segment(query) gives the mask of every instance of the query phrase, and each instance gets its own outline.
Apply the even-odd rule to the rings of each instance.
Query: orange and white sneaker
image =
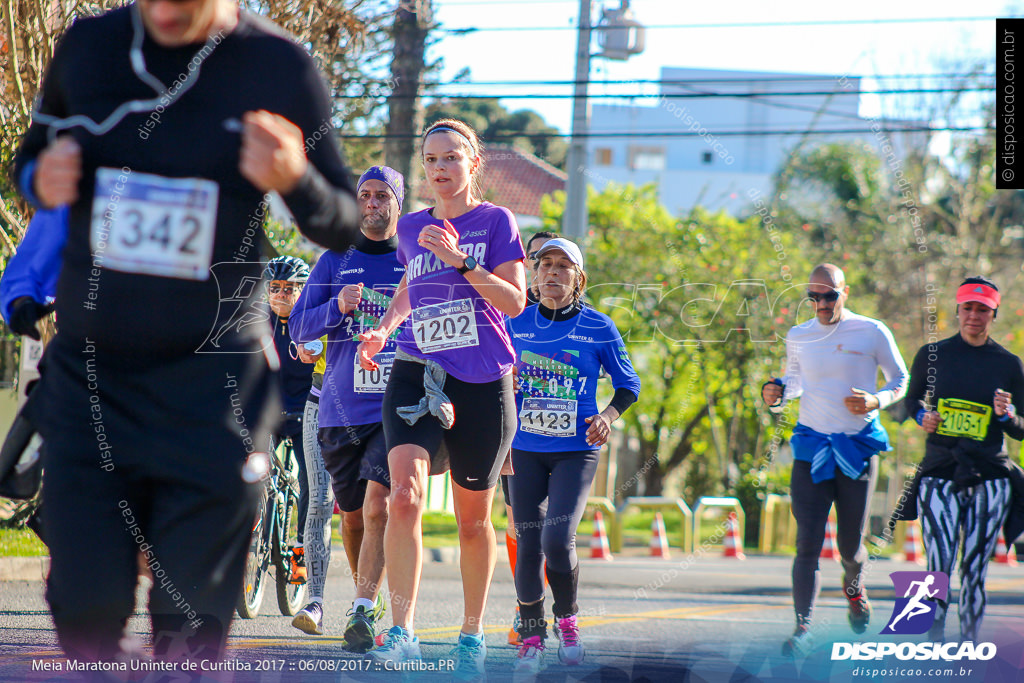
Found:
[[[519,632],[521,622],[519,608],[517,604],[512,626],[509,631],[507,641],[509,645],[516,647],[521,646],[523,641]]]

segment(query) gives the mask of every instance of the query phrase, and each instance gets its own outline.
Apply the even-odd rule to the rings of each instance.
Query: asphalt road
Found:
[[[833,661],[833,643],[866,641],[916,643],[924,636],[879,636],[895,604],[889,572],[921,569],[914,565],[882,559],[870,565],[866,583],[875,612],[866,634],[854,635],[846,623],[846,603],[840,592],[839,563],[822,561],[822,596],[815,614],[816,649],[808,658],[795,660],[780,656],[779,645],[792,631],[794,622],[789,591],[790,559],[777,557],[749,557],[745,562],[714,557],[688,558],[678,553],[670,560],[619,557],[613,562],[582,561],[579,623],[588,654],[583,666],[559,666],[552,646],[539,681],[661,681],[700,682],[917,680],[922,677],[940,680],[1001,682],[1024,680],[1024,567],[992,565],[989,576],[989,604],[980,640],[996,643],[998,653],[989,661],[903,661],[892,655],[881,660]],[[273,594],[268,592],[259,618],[233,621],[228,647],[236,671],[220,674],[220,681],[279,683],[295,681],[450,680],[448,674],[369,672],[362,660],[341,650],[341,634],[353,592],[352,582],[338,565],[346,563],[339,551],[327,583],[325,636],[308,636],[290,627],[290,619],[278,614]],[[0,681],[75,681],[71,674],[36,670],[43,664],[67,664],[56,643],[40,582],[0,582]],[[444,666],[457,633],[462,604],[459,568],[451,564],[425,564],[416,627],[425,661]],[[507,565],[498,564],[487,609],[488,681],[510,680],[515,651],[505,643],[514,605],[514,592]],[[147,621],[140,612],[128,626],[145,638]],[[150,674],[147,682],[186,680],[178,674]],[[947,637],[956,629],[955,608],[949,616]]]

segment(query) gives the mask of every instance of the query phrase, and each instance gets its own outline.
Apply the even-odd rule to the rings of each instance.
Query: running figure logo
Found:
[[[926,633],[935,621],[936,600],[947,600],[949,579],[944,572],[903,571],[890,573],[897,596],[891,618],[880,634],[901,634],[906,635]]]

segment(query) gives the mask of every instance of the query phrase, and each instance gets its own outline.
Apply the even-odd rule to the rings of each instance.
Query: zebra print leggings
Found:
[[[954,481],[924,476],[919,483],[918,511],[921,521],[929,571],[941,571],[951,576],[962,534],[963,548],[960,567],[961,586],[959,596],[960,632],[962,640],[976,641],[987,601],[984,585],[989,561],[996,547],[998,534],[1008,514],[1011,491],[1009,479],[998,479],[981,482],[975,486],[954,490]],[[940,601],[936,613],[934,633],[940,632],[945,619],[948,605]]]

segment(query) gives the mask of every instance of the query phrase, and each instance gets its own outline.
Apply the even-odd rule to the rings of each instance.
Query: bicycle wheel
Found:
[[[307,592],[305,584],[300,585],[289,583],[290,567],[290,549],[294,547],[298,540],[299,496],[294,454],[290,447],[286,451],[287,483],[282,492],[285,504],[278,507],[278,518],[274,528],[275,542],[273,543],[278,607],[284,616],[293,616],[304,604]]]
[[[246,562],[243,587],[243,592],[239,599],[236,611],[241,618],[252,619],[258,615],[266,586],[268,572],[271,556],[271,525],[275,507],[271,503],[268,490],[265,486],[259,498],[258,507]]]
[[[306,586],[289,583],[290,565],[290,556],[282,553],[279,561],[275,562],[276,568],[276,582],[278,606],[282,614],[288,616],[293,616],[304,605],[306,594]],[[298,496],[288,495],[287,500],[288,512],[284,515],[287,519],[287,528],[281,523],[286,520],[278,519],[278,524],[275,528],[275,534],[280,542],[274,544],[276,548],[288,549],[293,548],[297,540]],[[283,529],[287,532],[282,534]]]

